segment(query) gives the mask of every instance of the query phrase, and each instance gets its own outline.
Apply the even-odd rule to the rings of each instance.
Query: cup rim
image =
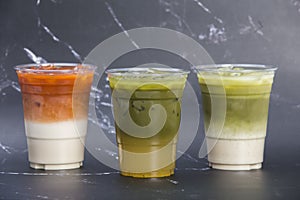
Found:
[[[26,72],[47,73],[53,73],[58,74],[71,73],[79,71],[79,68],[75,69],[77,66],[81,66],[84,67],[85,70],[90,70],[92,71],[96,69],[96,66],[92,65],[93,64],[74,63],[56,63],[54,62],[52,63],[48,62],[50,63],[46,63],[36,64],[38,63],[21,64],[14,67],[15,71]],[[68,69],[52,70],[46,69],[38,69],[38,66],[53,66],[61,68],[68,67],[75,67],[71,69]],[[33,69],[30,68],[33,67],[37,67]],[[81,67],[80,69],[82,69]]]
[[[126,77],[163,77],[167,76],[186,75],[190,73],[191,72],[181,69],[177,68],[173,68],[155,67],[148,68],[150,67],[145,68],[134,67],[130,68],[119,68],[109,69],[105,71],[106,74],[118,77],[126,75]]]
[[[202,72],[208,72],[217,73],[221,72],[238,73],[244,73],[263,72],[273,72],[277,70],[278,68],[272,65],[258,64],[210,64],[208,65],[200,65],[192,67],[193,68],[195,73]],[[235,68],[242,68],[242,70],[235,70]],[[221,69],[223,70],[218,70]]]

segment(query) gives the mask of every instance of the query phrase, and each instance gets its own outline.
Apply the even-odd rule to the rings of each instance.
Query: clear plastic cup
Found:
[[[112,91],[112,99],[119,154],[120,169],[122,175],[142,178],[159,177],[163,177],[173,175],[175,166],[177,137],[181,118],[181,100],[188,72],[179,69],[169,68],[124,68],[120,69],[112,69],[107,71],[108,77]]]
[[[25,131],[27,139],[28,151],[28,156],[31,167],[37,169],[54,170],[79,168],[82,164],[84,159],[84,142],[87,129],[88,106],[90,90],[93,78],[95,67],[87,65],[68,63],[47,63],[45,64],[29,64],[16,66],[15,69],[17,73],[21,89],[23,104]],[[81,86],[73,90],[75,82]],[[76,109],[77,117],[74,117],[74,109]]]
[[[212,168],[227,170],[245,170],[258,169],[262,167],[265,140],[267,128],[269,101],[273,80],[276,68],[271,66],[246,64],[223,64],[217,65],[201,66],[195,67],[202,94],[202,98],[207,147],[208,151],[208,159],[209,163]]]

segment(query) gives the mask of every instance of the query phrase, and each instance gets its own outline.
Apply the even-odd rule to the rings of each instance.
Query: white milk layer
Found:
[[[228,139],[219,139],[207,138],[207,146],[209,151],[208,154],[208,160],[212,168],[228,170],[246,170],[257,169],[261,168],[263,160],[265,138],[251,139],[239,139],[241,140],[235,139],[232,140]]]
[[[43,139],[61,139],[74,138],[83,137],[86,135],[87,127],[87,119],[77,120],[71,120],[73,119],[65,121],[57,122],[37,122],[33,121],[25,120],[25,128],[26,136],[30,138]]]
[[[66,169],[79,168],[82,164],[84,157],[84,142],[87,129],[87,120],[79,120],[75,121],[71,120],[67,121],[46,123],[36,122],[25,120],[25,128],[26,132],[30,166],[37,169],[55,170]]]

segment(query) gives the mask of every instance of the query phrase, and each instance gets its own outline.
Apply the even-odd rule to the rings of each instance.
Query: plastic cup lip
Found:
[[[21,64],[14,67],[15,70],[20,72],[29,73],[42,73],[61,74],[74,73],[78,72],[81,70],[85,70],[94,71],[96,68],[96,66],[90,64],[74,63],[58,63],[52,62],[54,63],[43,63],[39,64],[35,63],[25,64]],[[47,69],[43,68],[39,69],[39,66],[53,66],[58,68],[60,70]],[[71,70],[70,68],[71,66]]]
[[[130,68],[118,68],[110,69],[105,71],[109,76],[122,77],[136,78],[149,77],[163,77],[184,76],[189,74],[190,72],[182,69],[176,68],[162,68],[164,67],[158,68],[137,68],[134,67]]]
[[[244,73],[263,72],[275,72],[278,68],[272,65],[256,64],[211,64],[209,65],[204,65],[194,66],[192,67],[195,73],[203,72],[218,73],[224,72],[227,73]]]

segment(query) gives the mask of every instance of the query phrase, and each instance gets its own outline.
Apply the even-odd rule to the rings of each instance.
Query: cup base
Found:
[[[227,170],[237,171],[242,170],[251,170],[260,169],[262,167],[262,163],[250,164],[245,164],[235,165],[225,164],[213,163],[209,163],[209,166],[214,169]]]
[[[139,178],[155,178],[171,176],[174,172],[175,167],[176,151],[176,142],[171,142],[165,146],[161,145],[154,145],[142,146],[134,144],[118,144],[119,148],[119,155],[120,167],[121,175],[125,176],[129,176]]]
[[[70,163],[66,164],[44,164],[32,163],[31,161],[30,166],[31,168],[35,169],[52,170],[60,170],[71,169],[75,169],[80,168],[83,164],[83,162]]]
[[[209,151],[208,156],[208,160],[211,167],[215,169],[228,170],[245,170],[260,169],[262,166],[263,159],[265,138],[249,139],[219,139],[207,138],[207,143]]]
[[[57,139],[41,139],[31,138],[27,137],[28,151],[28,156],[30,164],[30,167],[35,169],[54,170],[75,169],[81,167],[83,163],[84,157],[84,146],[82,142],[80,142],[84,139],[77,138]]]
[[[159,170],[157,171],[141,173],[124,172],[121,171],[121,175],[126,176],[137,178],[157,178],[166,177],[170,176],[174,174],[174,170]]]

